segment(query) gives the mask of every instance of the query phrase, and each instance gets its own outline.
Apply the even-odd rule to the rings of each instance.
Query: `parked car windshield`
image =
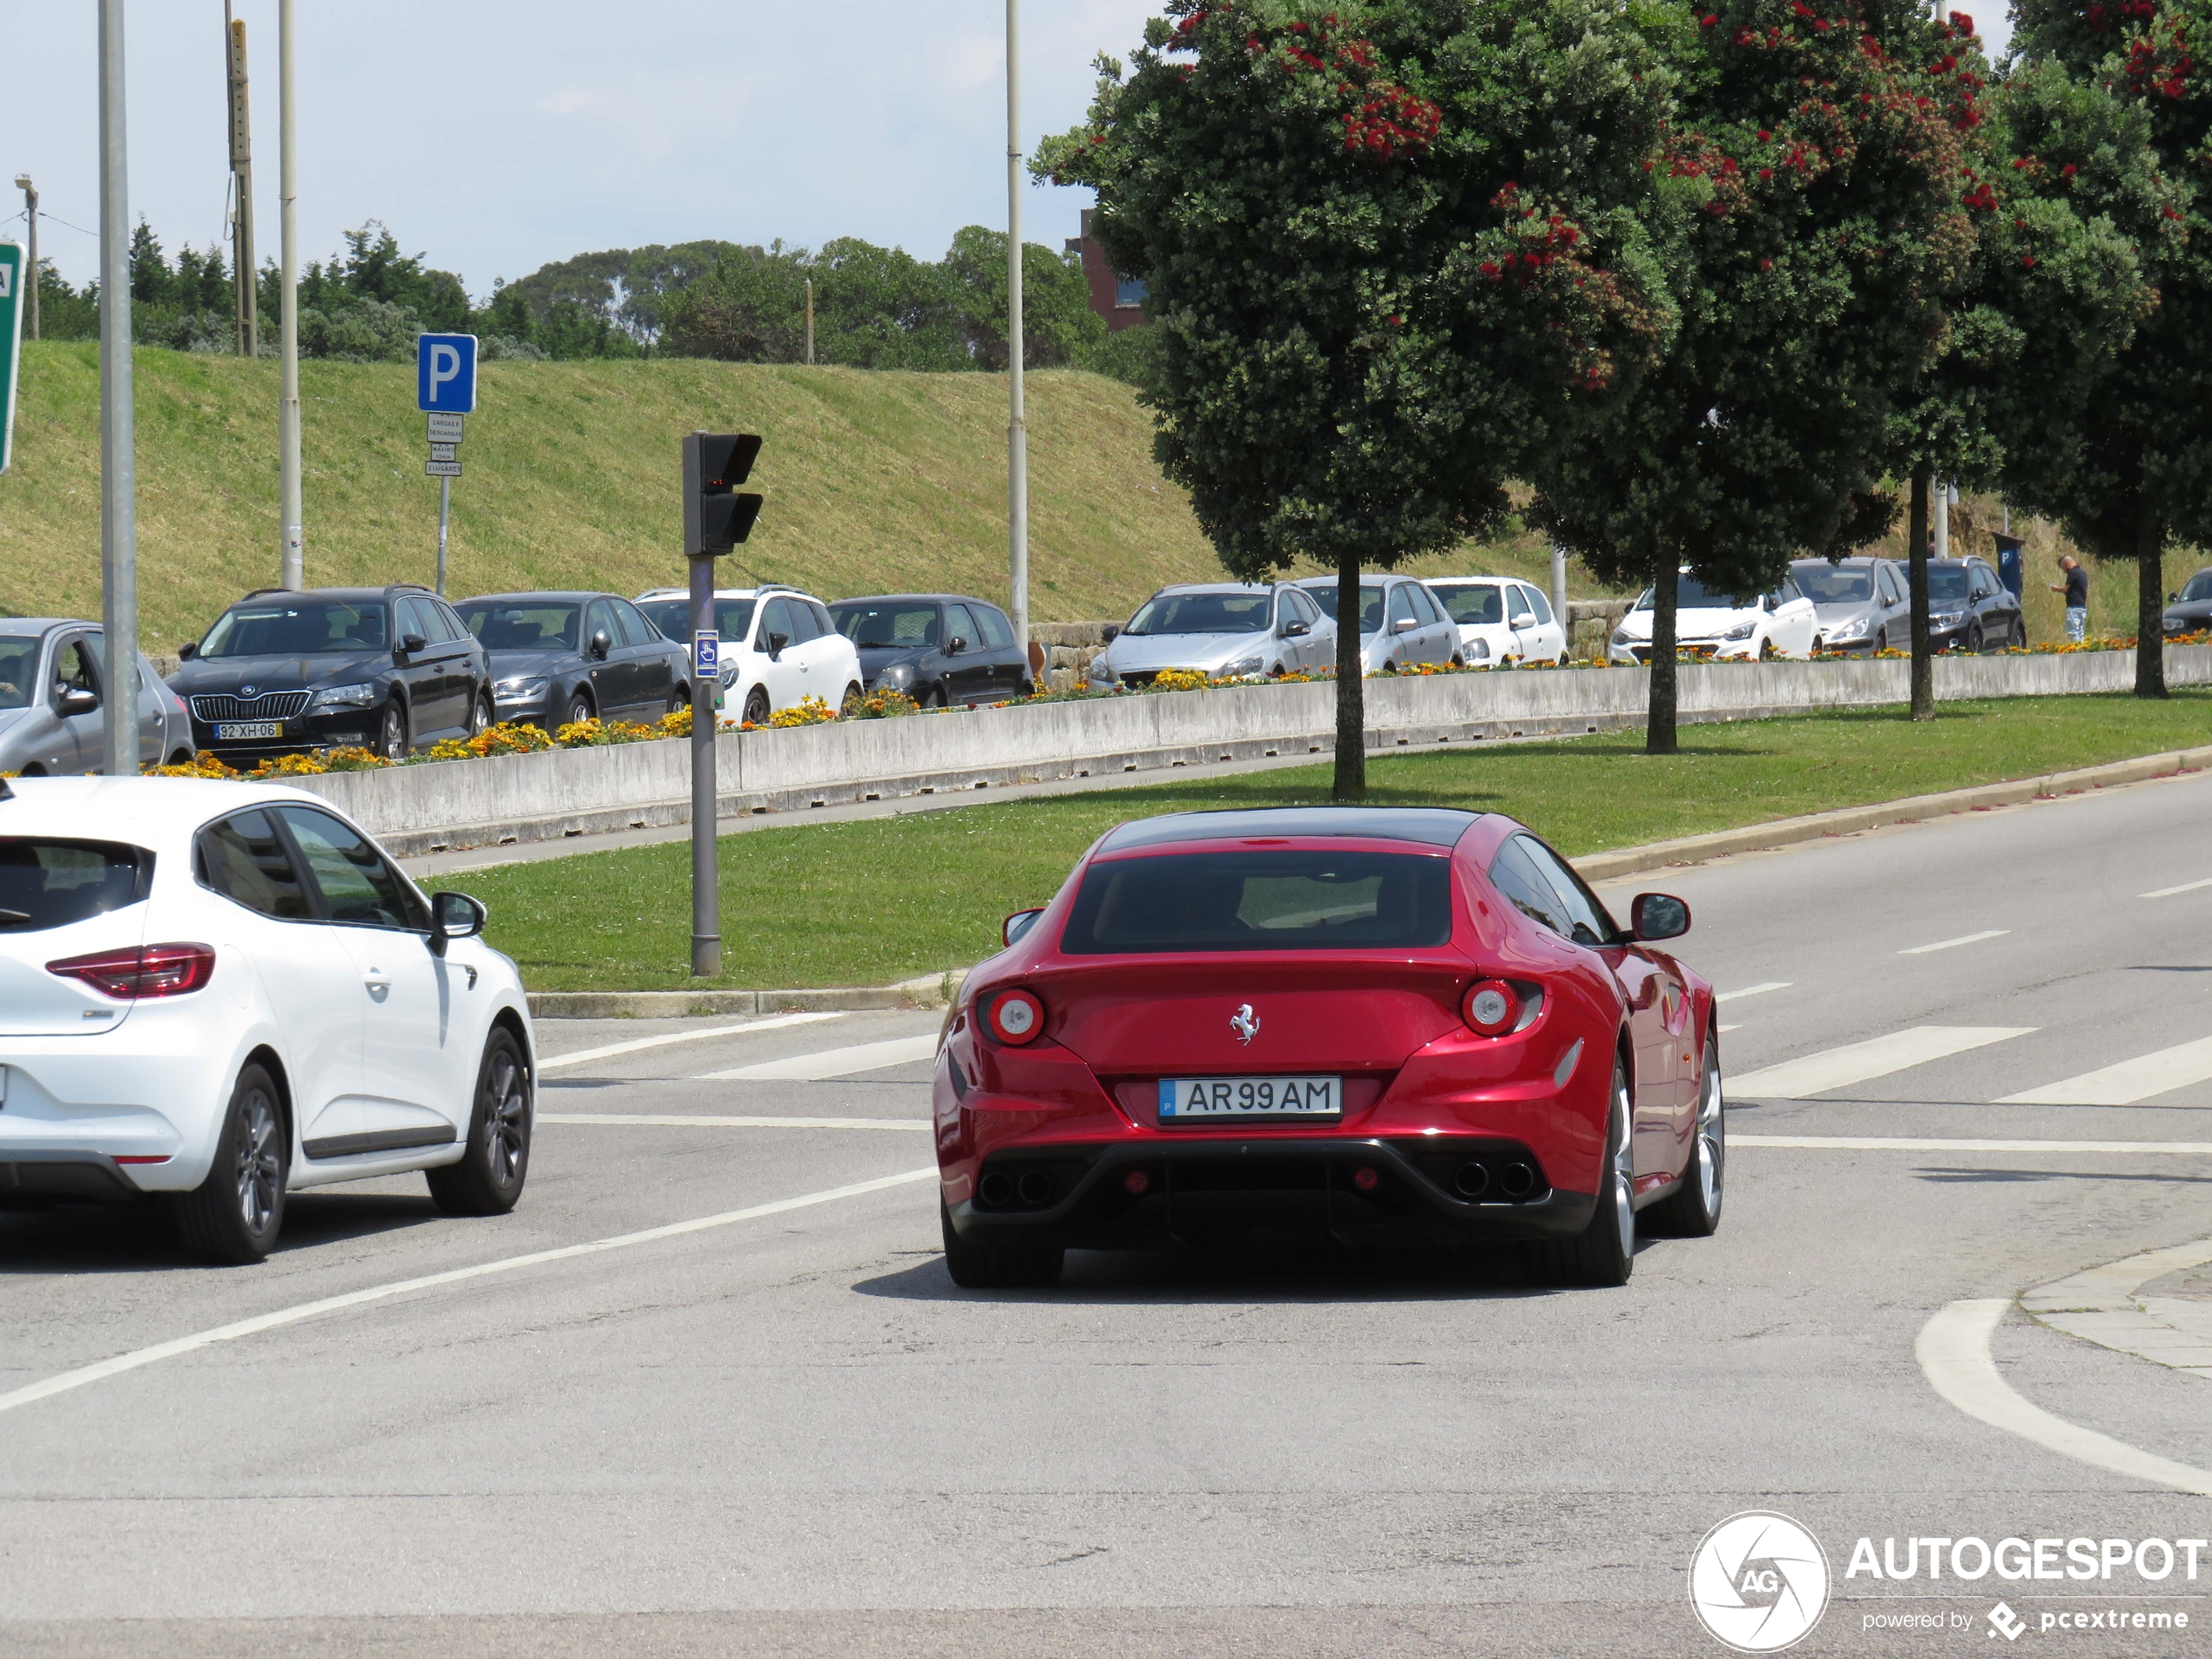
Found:
[[[2179,599],[2183,602],[2212,599],[2212,569],[2194,575],[2180,592]],[[5,650],[4,642],[0,642],[0,650]]]
[[[678,643],[690,642],[690,601],[681,597],[637,602],[637,607],[664,637]],[[717,631],[721,639],[741,641],[750,631],[755,603],[752,599],[717,599],[714,603]]]
[[[1467,624],[1500,624],[1505,620],[1501,590],[1491,584],[1447,585],[1430,583],[1430,589],[1454,623]]]
[[[1441,945],[1449,939],[1452,923],[1448,858],[1423,854],[1328,849],[1181,853],[1105,860],[1087,870],[1060,948],[1075,954],[1172,952],[1245,952],[1326,948],[1404,948]]]
[[[1143,605],[1123,632],[1132,637],[1202,634],[1232,635],[1264,631],[1271,624],[1272,593],[1198,592],[1158,595]]]
[[[457,608],[463,624],[489,650],[549,651],[562,649],[573,651],[577,648],[582,607],[577,604],[535,603],[467,604]]]
[[[152,853],[130,845],[34,838],[0,838],[0,933],[28,933],[70,926],[143,900],[151,873]]]
[[[1791,572],[1802,594],[1817,604],[1864,601],[1871,597],[1873,584],[1871,567],[1834,567],[1824,562],[1801,563],[1794,566]]]
[[[1927,571],[1928,593],[1931,601],[1963,601],[1969,597],[1968,573],[1965,567],[1958,566],[1946,567],[1932,566]]]
[[[204,658],[326,654],[385,649],[388,638],[384,607],[381,602],[356,603],[293,597],[236,605],[219,619],[202,643],[198,654]]]
[[[1676,603],[1678,610],[1695,609],[1755,609],[1758,603],[1757,596],[1742,597],[1710,585],[1685,573],[1678,577]],[[1653,590],[1647,589],[1636,602],[1636,610],[1649,610],[1653,604]]]
[[[853,603],[830,606],[830,612],[838,630],[861,649],[919,649],[940,644],[939,610],[934,604],[880,604]]]
[[[0,710],[25,708],[30,705],[37,669],[40,643],[38,635],[0,635]]]
[[[1361,590],[1360,633],[1374,633],[1379,626],[1384,601],[1383,589],[1379,585],[1362,584]],[[1325,586],[1305,587],[1305,591],[1316,601],[1332,621],[1338,618],[1338,587],[1332,583]]]

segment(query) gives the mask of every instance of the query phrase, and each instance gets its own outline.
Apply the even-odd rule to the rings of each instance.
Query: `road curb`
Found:
[[[2200,747],[2050,774],[1783,819],[1584,856],[1572,860],[1578,873],[1593,883],[1747,853],[1765,851],[1902,824],[2212,768],[2212,747]],[[665,1018],[814,1011],[854,1011],[941,1008],[957,993],[968,970],[957,969],[885,986],[768,990],[529,993],[533,1017],[555,1019]]]

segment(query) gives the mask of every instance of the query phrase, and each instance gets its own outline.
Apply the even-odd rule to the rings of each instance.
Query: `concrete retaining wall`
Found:
[[[1243,759],[1333,752],[1334,685],[1319,683],[1135,696],[723,735],[717,739],[718,812],[725,816]],[[296,779],[361,820],[399,855],[688,821],[688,743],[664,741]],[[1370,751],[1594,732],[1642,725],[1649,671],[1622,669],[1373,678],[1366,683],[1367,742]],[[1905,702],[1909,690],[1908,662],[1868,661],[1683,665],[1679,673],[1680,718],[1694,723]],[[2128,691],[2134,682],[2129,652],[1940,658],[1934,663],[1936,695],[1945,700]],[[2166,651],[2168,677],[2174,685],[2212,685],[2212,646],[2175,646]]]

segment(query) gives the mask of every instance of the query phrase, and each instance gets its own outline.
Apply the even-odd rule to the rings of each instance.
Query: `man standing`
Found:
[[[2076,558],[2070,554],[2062,556],[2060,562],[2065,577],[2062,583],[2050,584],[2051,590],[2064,592],[2067,637],[2069,642],[2080,643],[2085,639],[2087,609],[2087,580],[2086,571]]]

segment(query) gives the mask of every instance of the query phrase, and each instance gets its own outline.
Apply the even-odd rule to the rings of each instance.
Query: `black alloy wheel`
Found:
[[[691,699],[688,690],[679,689],[671,693],[665,712],[671,718],[691,710]]]
[[[490,728],[496,719],[494,707],[489,693],[481,693],[472,706],[468,734],[471,738],[478,736]]]
[[[765,725],[769,722],[771,711],[768,696],[764,687],[757,685],[747,694],[743,711],[743,723],[755,725]]]
[[[1630,1125],[1632,1109],[1628,1074],[1623,1062],[1615,1057],[1606,1144],[1595,1204],[1585,1231],[1570,1238],[1548,1239],[1527,1246],[1529,1277],[1537,1283],[1590,1288],[1618,1288],[1628,1284],[1633,1273],[1636,1236]]]
[[[934,708],[941,709],[949,706],[948,694],[946,687],[941,684],[933,687],[922,688],[915,693],[915,700],[920,707],[926,709]]]
[[[395,698],[386,705],[381,718],[377,751],[385,759],[395,762],[406,759],[410,749],[408,723],[406,710]]]
[[[941,1196],[941,1228],[946,1266],[955,1285],[966,1289],[1049,1288],[1059,1282],[1064,1265],[1064,1251],[1060,1247],[1012,1244],[977,1244],[962,1241],[955,1231]]]
[[[491,1217],[511,1212],[522,1193],[527,1175],[533,1119],[531,1080],[518,1042],[511,1032],[503,1026],[493,1028],[482,1061],[464,1153],[459,1162],[425,1171],[432,1200],[444,1214],[459,1217]]]
[[[590,720],[595,711],[587,693],[578,691],[570,697],[564,724],[578,724]]]
[[[251,1063],[241,1070],[220,1130],[210,1170],[199,1186],[176,1199],[175,1214],[181,1238],[192,1256],[215,1265],[246,1265],[263,1260],[277,1239],[283,1218],[290,1149],[278,1090],[266,1069]]]
[[[1963,649],[1972,654],[1979,654],[1984,651],[1985,640],[1981,627],[1978,620],[1970,625],[1964,637]]]
[[[860,711],[862,694],[860,686],[856,683],[848,683],[841,698],[840,706],[840,715],[843,718],[853,718]]]

